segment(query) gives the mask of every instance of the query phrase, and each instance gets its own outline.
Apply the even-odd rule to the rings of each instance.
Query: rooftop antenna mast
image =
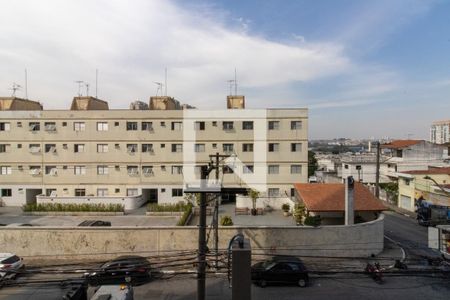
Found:
[[[12,97],[15,97],[16,95],[16,91],[21,89],[21,87],[18,83],[17,85],[15,82],[12,84],[12,88],[9,90],[12,90]]]
[[[230,91],[229,89],[229,93],[230,97],[232,95],[232,91],[234,84],[235,80],[227,80],[228,84],[229,82],[229,87]]]
[[[74,82],[78,84],[78,97],[81,97],[82,95],[81,90],[82,84],[83,86],[84,81],[79,80]]]
[[[98,98],[98,69],[96,69],[96,73],[95,88],[95,98]]]
[[[25,67],[25,99],[28,99],[27,82],[27,70]]]
[[[167,66],[165,69],[165,81],[164,85],[165,91],[165,96],[167,96]]]
[[[85,83],[84,86],[85,84],[86,92],[86,96],[89,96],[89,85],[90,87],[89,83]]]
[[[235,67],[235,76],[234,81],[235,93],[235,97],[237,94],[237,85],[238,87],[237,78],[237,71]]]
[[[153,82],[157,85],[156,96],[158,96],[158,92],[161,92],[161,97],[162,95],[162,88],[164,84],[160,82]]]

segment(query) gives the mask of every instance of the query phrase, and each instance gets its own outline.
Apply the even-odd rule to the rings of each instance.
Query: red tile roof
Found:
[[[414,175],[422,175],[433,174],[438,175],[436,174],[445,175],[450,175],[450,167],[428,167],[428,170],[415,170],[400,172],[403,173]]]
[[[299,183],[294,185],[298,194],[308,210],[315,212],[345,212],[345,193],[344,184],[324,183],[303,184]],[[382,211],[387,209],[363,184],[355,182],[354,195],[354,205],[355,211]]]
[[[389,143],[380,145],[382,148],[395,149],[399,149],[408,147],[419,143],[423,141],[424,140],[394,140]]]

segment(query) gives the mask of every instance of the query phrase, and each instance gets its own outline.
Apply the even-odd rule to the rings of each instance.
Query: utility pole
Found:
[[[377,146],[376,163],[376,180],[375,195],[378,199],[379,197],[379,188],[380,170],[380,153],[381,155],[380,143],[381,142],[377,141],[376,146]]]
[[[206,200],[207,194],[204,192],[200,192],[200,206],[199,227],[198,250],[197,273],[197,300],[205,300],[205,296],[206,292],[205,290],[206,268],[206,222]],[[207,177],[209,172],[207,166],[201,166],[201,184],[206,184]]]
[[[219,207],[219,201],[221,196],[222,195],[218,194],[215,201],[214,220],[214,224],[215,230],[214,239],[215,259],[215,267],[217,270],[218,266],[218,223],[219,223],[218,219],[219,211],[218,213]],[[218,152],[216,152],[215,159],[215,178],[217,182],[216,183],[217,185],[219,178],[219,162],[220,156]]]

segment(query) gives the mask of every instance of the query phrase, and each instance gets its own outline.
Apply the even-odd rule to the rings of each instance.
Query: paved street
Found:
[[[407,263],[416,264],[427,264],[426,257],[439,257],[438,253],[428,248],[428,228],[423,226],[418,225],[416,220],[412,217],[408,217],[395,212],[387,211],[389,212],[385,212],[385,235],[399,243],[406,252]]]

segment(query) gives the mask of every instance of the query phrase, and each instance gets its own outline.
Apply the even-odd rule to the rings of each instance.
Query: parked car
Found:
[[[9,273],[16,274],[14,273],[18,271],[23,268],[24,268],[24,265],[22,259],[16,255],[11,253],[0,253],[0,278],[2,278],[8,274]]]
[[[85,277],[86,277],[90,285],[117,284],[126,283],[130,281],[132,285],[142,284],[148,282],[151,278],[151,267],[150,263],[146,258],[139,256],[121,256],[102,265],[97,271],[89,273],[85,273]]]
[[[111,226],[111,222],[107,221],[97,220],[86,220],[82,222],[77,226]]]
[[[281,284],[295,284],[301,287],[304,287],[308,285],[309,279],[308,272],[302,261],[299,258],[290,256],[276,256],[268,260],[254,264],[251,269],[252,282],[264,288],[268,283]]]

